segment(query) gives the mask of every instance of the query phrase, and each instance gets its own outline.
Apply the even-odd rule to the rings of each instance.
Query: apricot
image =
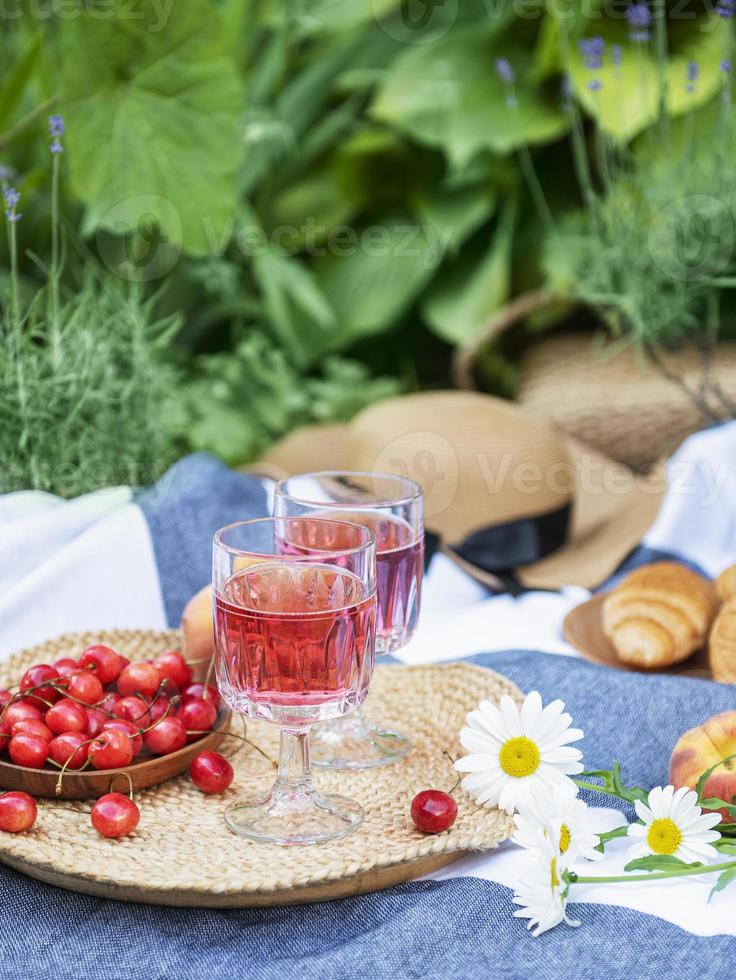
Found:
[[[183,639],[183,651],[185,659],[192,664],[195,679],[201,680],[206,674],[208,661],[214,653],[214,634],[212,608],[212,586],[208,584],[191,598],[185,608],[181,622],[181,628]]]
[[[718,766],[708,778],[703,789],[703,798],[717,797],[730,803],[736,796],[736,758],[728,759],[736,753],[736,711],[728,711],[713,716],[702,724],[684,733],[675,746],[670,760],[669,777],[671,783],[677,788],[684,786],[694,789],[703,773],[713,766]],[[736,819],[725,810],[720,809],[723,821],[727,823],[735,823]]]

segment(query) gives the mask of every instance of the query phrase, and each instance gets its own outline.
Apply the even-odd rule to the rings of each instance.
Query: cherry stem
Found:
[[[230,732],[219,732],[221,736],[234,738],[239,740],[243,743],[250,745],[254,749],[276,769],[278,768],[278,763],[254,742],[245,736]],[[212,730],[204,732],[198,731],[187,732],[187,734],[213,734]]]
[[[109,791],[111,794],[113,791],[113,787],[116,779],[120,776],[124,776],[128,781],[128,791],[130,800],[133,801],[133,788],[132,779],[130,775],[127,771],[122,771],[124,772],[118,773],[112,777],[110,784]]]
[[[173,705],[177,704],[180,700],[178,695],[170,699],[170,700],[160,718],[144,729],[138,729],[138,733],[142,736],[156,727],[166,718],[171,710]],[[152,707],[154,702],[153,701],[151,707]]]
[[[55,795],[60,797],[62,790],[62,786],[63,778],[73,757],[75,756],[77,751],[83,747],[90,744],[96,740],[97,736],[96,736],[81,743],[71,753],[63,765],[59,774],[55,787]],[[80,767],[80,772],[85,767]],[[85,762],[89,762],[88,758]]]
[[[209,666],[207,670],[203,684],[203,698],[206,699],[208,698],[208,691],[212,674],[214,667],[215,658],[213,654],[210,658]]]

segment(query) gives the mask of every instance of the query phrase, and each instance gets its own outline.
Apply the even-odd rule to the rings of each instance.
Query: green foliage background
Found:
[[[19,0],[0,37],[0,161],[18,171],[24,217],[19,226],[23,294],[30,298],[43,282],[49,239],[48,111],[62,111],[66,122],[63,195],[67,248],[63,286],[67,302],[76,302],[91,263],[105,276],[136,283],[136,295],[150,303],[149,320],[177,317],[181,328],[151,355],[167,383],[166,446],[159,463],[188,448],[213,450],[231,462],[249,461],[280,435],[303,422],[347,418],[371,401],[409,388],[448,384],[451,349],[466,343],[514,294],[544,283],[576,299],[580,204],[570,140],[571,117],[559,95],[563,69],[569,74],[576,101],[614,149],[642,143],[657,117],[662,74],[652,52],[627,46],[625,21],[592,0],[581,17],[578,4],[473,0],[435,5],[426,25],[407,27],[407,4],[397,0],[134,0],[65,0],[63,17],[52,0],[46,18]],[[669,25],[666,108],[672,118],[692,121],[710,113],[724,82],[718,68],[729,27],[692,2],[693,18]],[[621,66],[606,62],[601,92],[592,93],[576,41],[596,33],[625,50]],[[530,150],[558,229],[552,237],[540,224],[520,167],[520,154]],[[499,347],[489,355],[485,375],[498,393],[514,389],[514,357]],[[512,63],[516,76],[513,109],[495,66],[500,56]],[[697,87],[688,93],[683,79],[691,59],[700,65]],[[109,329],[109,321],[93,312],[90,330]],[[8,276],[0,263],[0,290]]]

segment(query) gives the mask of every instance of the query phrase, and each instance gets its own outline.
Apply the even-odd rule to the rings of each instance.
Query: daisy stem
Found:
[[[665,880],[670,878],[692,876],[725,871],[736,867],[736,860],[713,865],[707,865],[695,868],[685,868],[664,872],[636,874],[629,874],[610,876],[579,876],[574,872],[569,871],[563,872],[563,878],[570,884],[611,884],[625,882],[639,882]]]
[[[591,783],[578,779],[574,778],[573,781],[579,788],[593,791],[614,797],[622,800],[625,802],[631,802],[630,798],[621,794],[616,793],[598,784]]]
[[[605,832],[598,835],[601,845],[604,845],[613,839],[628,836],[629,824],[625,824],[608,832]]]

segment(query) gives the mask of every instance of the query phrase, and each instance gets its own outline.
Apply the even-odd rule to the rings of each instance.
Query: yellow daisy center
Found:
[[[571,840],[571,833],[567,825],[563,823],[560,829],[560,838],[559,845],[560,853],[563,854],[568,850]]]
[[[559,887],[560,883],[559,879],[557,875],[557,861],[555,857],[551,861],[551,867],[550,865],[551,874],[550,878],[551,882],[551,888],[554,889]]]
[[[540,753],[536,744],[526,737],[520,736],[506,741],[501,748],[499,755],[500,764],[504,772],[511,777],[518,778],[526,777],[534,773],[540,764]]]
[[[661,818],[653,821],[647,835],[647,842],[651,850],[655,853],[665,855],[672,855],[677,851],[682,841],[682,833],[674,821],[668,818]]]

